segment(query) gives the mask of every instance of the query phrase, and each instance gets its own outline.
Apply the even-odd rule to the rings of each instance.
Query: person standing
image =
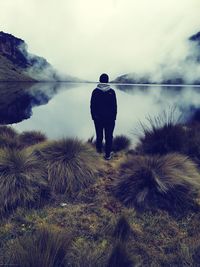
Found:
[[[92,93],[90,104],[91,115],[94,122],[96,134],[96,149],[98,153],[102,153],[102,148],[103,138],[105,134],[105,159],[110,160],[112,155],[111,150],[112,150],[112,146],[113,134],[117,112],[117,103],[115,91],[112,89],[108,83],[109,81],[109,77],[106,73],[102,73],[99,79],[100,83],[97,86]]]

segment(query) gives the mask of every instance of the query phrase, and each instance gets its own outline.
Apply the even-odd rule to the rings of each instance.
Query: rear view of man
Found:
[[[117,106],[116,95],[114,90],[110,88],[109,82],[109,78],[107,74],[102,74],[99,79],[100,83],[98,84],[97,88],[93,90],[90,103],[91,115],[94,122],[96,133],[96,148],[98,153],[102,153],[103,134],[105,134],[105,159],[110,160],[111,158],[112,142],[113,138],[113,134],[117,112]]]

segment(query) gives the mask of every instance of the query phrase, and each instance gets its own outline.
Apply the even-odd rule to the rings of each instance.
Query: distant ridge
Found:
[[[194,79],[189,79],[185,78],[185,74],[178,71],[177,72],[169,71],[167,68],[167,64],[163,64],[158,67],[163,71],[162,76],[160,79],[155,79],[151,72],[145,74],[141,74],[135,73],[134,72],[121,75],[112,81],[113,83],[132,84],[170,84],[178,85],[183,84],[183,85],[187,84],[200,85],[200,74],[199,72],[199,77],[195,77]],[[193,50],[192,51],[193,48],[195,52],[186,57],[185,62],[183,59],[185,66],[192,64],[193,65],[200,66],[200,32],[197,33],[188,38],[188,40],[191,46],[191,53]],[[190,72],[191,70],[190,69],[188,68]]]
[[[77,78],[67,75],[63,75],[59,74],[47,60],[42,57],[37,56],[29,53],[28,51],[28,47],[25,41],[12,35],[8,33],[1,32],[0,33],[0,81],[28,81],[32,82],[37,81],[62,81],[77,82],[82,81]]]

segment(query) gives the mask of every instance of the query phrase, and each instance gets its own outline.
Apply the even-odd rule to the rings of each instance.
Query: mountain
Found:
[[[67,75],[60,75],[47,60],[43,58],[29,53],[28,51],[28,47],[25,41],[10,34],[1,31],[0,34],[0,81],[60,81],[65,81],[76,82],[81,80],[74,77]]]
[[[140,74],[136,73],[130,73],[119,76],[111,82],[115,83],[130,84],[195,84],[200,85],[200,73],[197,71],[200,67],[200,32],[199,32],[188,38],[189,43],[188,44],[190,48],[189,55],[185,55],[185,56],[175,69],[171,68],[167,63],[158,66],[157,70],[153,73],[149,72],[144,74],[145,73]]]

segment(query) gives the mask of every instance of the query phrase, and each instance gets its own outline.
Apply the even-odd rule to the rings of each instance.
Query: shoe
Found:
[[[109,155],[105,155],[104,159],[105,157],[105,160],[110,160],[114,154],[112,151]]]

